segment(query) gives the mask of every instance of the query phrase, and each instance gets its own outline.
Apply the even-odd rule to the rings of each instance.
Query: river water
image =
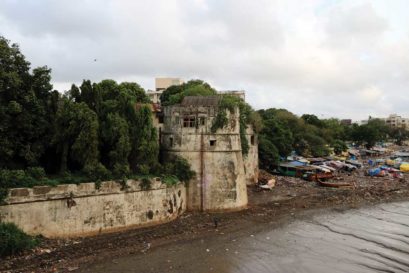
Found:
[[[84,272],[147,272],[207,273],[211,272],[222,273],[239,273],[302,272],[409,272],[409,202],[382,204],[369,208],[365,208],[340,212],[333,211],[322,214],[305,217],[278,228],[272,228],[267,225],[230,234],[219,233],[209,239],[199,239],[183,243],[177,242],[159,248],[152,248],[145,253],[105,262],[84,270]]]

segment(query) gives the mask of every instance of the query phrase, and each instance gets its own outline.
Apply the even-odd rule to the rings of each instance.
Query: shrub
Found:
[[[112,172],[114,177],[119,177],[128,176],[130,174],[129,165],[127,164],[121,164],[117,163],[115,164],[114,165],[113,170]]]
[[[126,182],[127,182],[128,178],[124,176],[122,179],[118,179],[117,181],[121,186],[121,190],[126,190],[128,187],[129,189],[129,187]]]
[[[168,185],[174,185],[178,183],[180,181],[179,178],[173,175],[166,175],[161,177],[163,182],[164,182]]]
[[[0,170],[0,183],[1,187],[9,188],[14,187],[23,187],[28,182],[24,180],[27,178],[25,172],[22,170],[9,170],[3,169],[5,170]]]
[[[348,149],[348,148],[344,141],[338,139],[333,142],[332,146],[334,149],[335,154],[340,154]]]
[[[90,179],[95,181],[100,180],[105,180],[111,178],[111,173],[107,168],[106,170],[105,166],[100,163],[96,163],[95,165],[89,165],[85,167],[83,171],[84,171],[85,175]]]
[[[143,190],[147,190],[151,189],[151,180],[147,178],[143,178],[140,184],[141,189]]]
[[[195,172],[191,170],[191,166],[187,160],[183,158],[178,156],[172,155],[167,158],[167,163],[164,164],[163,170],[164,174],[163,176],[176,176],[179,180],[183,182],[187,182],[192,179],[195,175]]]
[[[150,167],[148,165],[144,164],[140,164],[139,166],[138,164],[138,170],[141,175],[148,175],[150,172]]]
[[[8,189],[4,188],[1,188],[0,186],[0,205],[7,196],[8,194]]]
[[[4,256],[11,255],[15,254],[23,250],[31,248],[38,244],[38,241],[34,238],[28,235],[18,228],[15,224],[11,223],[0,223],[0,256]]]
[[[25,171],[26,175],[33,177],[31,178],[40,179],[44,179],[46,176],[44,169],[41,167],[30,167]]]

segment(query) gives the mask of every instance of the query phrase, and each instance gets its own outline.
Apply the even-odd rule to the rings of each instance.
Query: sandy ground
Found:
[[[314,182],[309,182],[294,178],[282,177],[277,178],[277,186],[270,191],[260,191],[255,187],[248,187],[249,201],[249,206],[247,210],[238,212],[207,214],[209,213],[185,213],[178,219],[172,222],[158,226],[99,235],[94,237],[56,240],[42,239],[40,245],[36,248],[16,256],[3,259],[0,264],[0,272],[71,272],[81,270],[85,270],[90,266],[106,260],[131,255],[142,255],[147,251],[172,243],[178,242],[182,243],[199,238],[206,238],[218,232],[226,233],[249,229],[258,224],[267,223],[278,226],[285,224],[307,211],[325,208],[343,209],[354,208],[385,202],[409,200],[409,174],[403,179],[365,177],[362,171],[351,174],[341,174],[342,180],[354,182],[355,188],[339,189],[320,187]],[[217,223],[217,229],[215,225],[215,219]]]

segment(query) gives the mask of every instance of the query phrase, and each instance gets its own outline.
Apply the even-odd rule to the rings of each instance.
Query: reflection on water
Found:
[[[219,273],[254,272],[266,273],[275,272],[409,272],[409,203],[394,203],[379,205],[370,209],[351,210],[344,213],[333,213],[326,215],[315,216],[307,220],[297,221],[282,228],[252,234],[251,231],[238,234],[223,234],[209,240],[198,240],[187,243],[176,243],[166,247],[155,249],[150,253],[123,258],[97,265],[85,271],[90,272],[189,272],[202,273],[215,272]]]

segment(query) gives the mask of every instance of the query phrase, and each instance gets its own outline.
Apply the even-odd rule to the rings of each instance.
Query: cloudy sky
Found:
[[[385,116],[393,112],[409,117],[409,1],[405,0],[208,0],[123,0],[0,0],[0,34],[13,42],[20,44],[21,49],[33,66],[49,65],[52,69],[54,87],[60,91],[68,89],[71,83],[79,83],[84,79],[99,80],[109,78],[119,81],[136,81],[146,89],[154,89],[154,78],[158,76],[180,77],[184,79],[201,78],[220,90],[246,90],[247,100],[256,108],[285,108],[297,114],[312,113],[322,117],[332,117],[362,119],[368,116]]]

